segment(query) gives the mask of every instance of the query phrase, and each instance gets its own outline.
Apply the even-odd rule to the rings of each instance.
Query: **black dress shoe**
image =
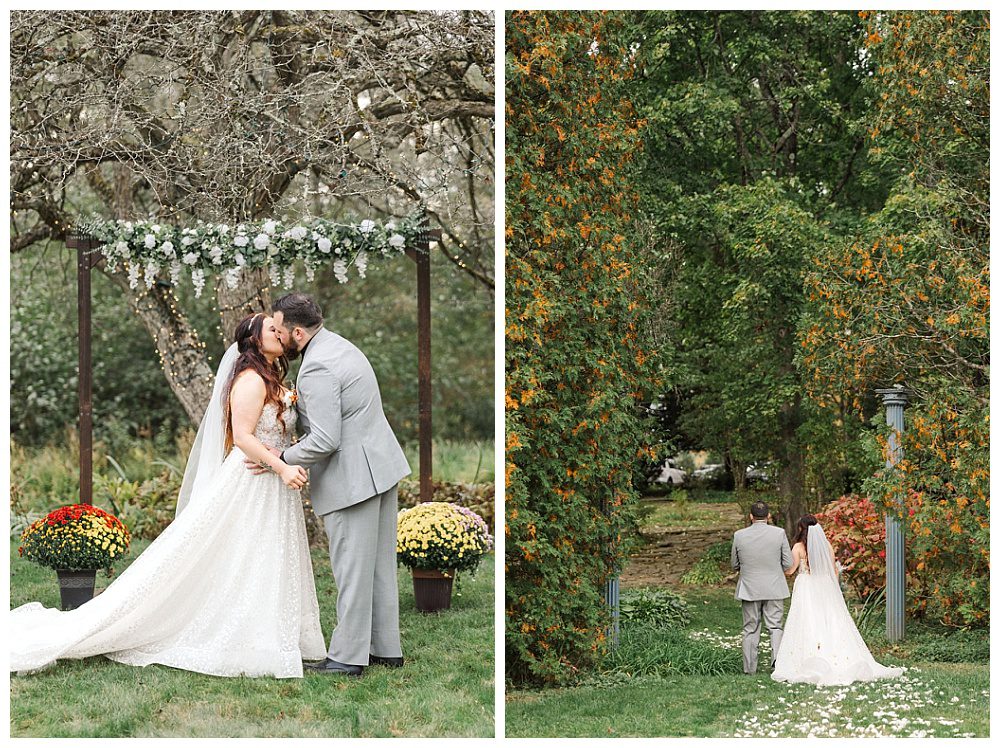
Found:
[[[384,657],[371,655],[369,659],[369,665],[371,666],[378,665],[391,668],[401,668],[404,664],[404,657]]]
[[[305,663],[304,668],[310,671],[327,674],[341,674],[353,677],[361,677],[363,671],[363,667],[358,665],[346,664],[328,658],[322,662],[316,663]]]

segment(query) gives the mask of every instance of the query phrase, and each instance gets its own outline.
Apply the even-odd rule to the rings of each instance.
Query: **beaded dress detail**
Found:
[[[217,676],[245,676],[302,677],[302,660],[320,660],[326,657],[300,492],[287,488],[276,473],[253,475],[244,464],[244,452],[233,447],[208,490],[196,498],[103,592],[77,609],[63,612],[31,602],[9,612],[10,671],[31,671],[47,667],[59,659],[103,655],[118,662],[139,666],[159,664]],[[286,407],[280,418],[276,404],[265,404],[254,434],[266,445],[283,449],[290,445],[296,418],[295,407]]]

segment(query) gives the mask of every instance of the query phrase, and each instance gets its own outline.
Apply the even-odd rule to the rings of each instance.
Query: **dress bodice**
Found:
[[[253,434],[266,446],[283,450],[291,445],[297,419],[297,411],[286,394],[284,411],[279,419],[277,405],[273,403],[265,403],[259,420]]]

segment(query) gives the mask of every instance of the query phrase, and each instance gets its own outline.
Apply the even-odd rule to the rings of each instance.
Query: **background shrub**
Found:
[[[621,627],[632,629],[641,627],[682,628],[690,622],[690,613],[687,602],[680,596],[666,589],[657,588],[623,589],[620,601],[620,615]]]
[[[710,546],[694,565],[681,579],[682,584],[695,585],[715,585],[723,583],[730,570],[731,548],[731,541],[723,541]]]

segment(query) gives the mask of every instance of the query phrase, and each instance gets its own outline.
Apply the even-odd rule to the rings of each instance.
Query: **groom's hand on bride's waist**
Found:
[[[269,472],[274,472],[272,468],[265,463],[256,461],[249,458],[245,458],[244,463],[248,470],[255,475],[260,475]],[[273,447],[268,447],[268,450],[275,456],[280,458],[283,453],[279,450]]]

